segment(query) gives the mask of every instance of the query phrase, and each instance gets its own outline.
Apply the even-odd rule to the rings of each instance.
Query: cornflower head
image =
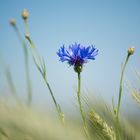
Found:
[[[57,54],[60,58],[61,63],[62,62],[66,61],[70,66],[74,66],[75,73],[76,72],[78,73],[82,71],[83,64],[88,62],[90,60],[95,60],[95,56],[98,55],[98,49],[94,48],[96,47],[92,45],[88,46],[85,46],[77,43],[73,44],[68,46],[70,47],[66,48],[65,47],[64,45],[61,47],[60,48],[57,53]]]

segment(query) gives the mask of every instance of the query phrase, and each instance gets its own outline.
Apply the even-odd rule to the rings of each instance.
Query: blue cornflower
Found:
[[[98,54],[98,49],[94,48],[96,47],[92,45],[90,46],[84,46],[80,44],[74,43],[76,44],[69,45],[68,49],[67,47],[66,49],[64,45],[58,50],[57,54],[60,58],[60,61],[65,62],[63,61],[67,61],[70,66],[74,66],[74,70],[77,72],[81,72],[82,70],[83,64],[88,62],[89,59],[94,60],[96,55]]]

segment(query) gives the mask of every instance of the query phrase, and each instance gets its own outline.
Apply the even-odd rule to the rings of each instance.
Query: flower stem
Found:
[[[27,18],[25,21],[24,19],[24,24],[25,34],[29,34],[29,30],[27,22]]]
[[[52,90],[50,86],[50,85],[45,77],[44,78],[45,82],[47,86],[52,98],[55,105],[56,110],[58,114],[60,120],[63,125],[64,125],[65,121],[64,123],[64,116],[63,112],[62,112],[60,107],[55,98]]]
[[[82,117],[83,125],[84,130],[87,137],[89,139],[88,129],[87,128],[85,116],[82,105],[81,100],[81,76],[79,71],[78,74],[78,88],[77,95],[79,107],[81,116]]]
[[[122,69],[120,81],[119,94],[118,103],[116,112],[115,116],[116,114],[116,140],[119,140],[120,139],[119,136],[120,138],[119,133],[119,115],[120,107],[122,92],[122,85],[124,73],[127,63],[129,59],[129,55],[130,57],[129,53],[126,58],[125,62]]]
[[[31,106],[32,98],[32,88],[31,84],[32,86],[31,82],[29,68],[29,60],[27,47],[25,42],[24,39],[23,39],[19,29],[16,25],[14,26],[13,26],[18,38],[19,38],[19,40],[21,43],[23,47],[24,56],[25,66],[26,77],[27,85],[28,99],[27,103],[28,102],[27,104],[30,106]]]
[[[40,57],[36,49],[35,45],[30,37],[31,36],[26,36],[26,38],[28,41],[30,45],[31,50],[33,59],[35,64],[37,68],[41,74],[49,91],[55,106],[57,112],[60,120],[63,125],[64,125],[64,114],[61,110],[60,106],[57,102],[54,95],[50,85],[46,77],[46,67],[44,61],[45,60],[40,59]],[[26,24],[28,23],[26,22],[25,22]],[[27,31],[28,33],[30,32],[28,31]]]
[[[25,58],[26,72],[27,81],[28,85],[27,83],[28,89],[28,104],[30,107],[32,100],[32,90],[30,77],[29,72],[29,59],[28,61],[29,57],[28,59],[28,53],[26,45],[24,42],[24,41],[23,39],[24,52]],[[24,20],[24,24],[25,28],[24,26],[25,30],[25,33],[28,33],[28,24],[26,24],[27,20]]]

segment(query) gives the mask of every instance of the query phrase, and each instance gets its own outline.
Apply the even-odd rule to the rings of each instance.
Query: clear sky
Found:
[[[15,18],[20,29],[24,36],[24,29],[23,22],[21,18],[21,13],[24,8],[28,9],[30,14],[29,19],[29,26],[32,37],[41,56],[45,58],[48,79],[54,91],[55,96],[62,106],[69,108],[69,106],[75,104],[76,100],[76,93],[75,91],[77,83],[77,76],[73,69],[66,64],[59,62],[56,53],[60,46],[64,44],[67,45],[77,42],[82,44],[89,45],[94,44],[99,50],[99,54],[96,58],[96,60],[88,63],[85,66],[82,73],[82,88],[86,91],[86,95],[91,94],[90,97],[98,96],[106,99],[111,102],[113,96],[118,96],[119,78],[120,78],[121,64],[125,59],[127,52],[127,48],[134,44],[136,52],[129,62],[126,72],[126,76],[130,79],[134,77],[133,67],[139,68],[140,60],[140,11],[140,0],[37,0],[0,0],[0,56],[4,61],[10,67],[20,94],[25,94],[26,90],[22,47],[9,23],[8,24],[10,18]],[[39,73],[36,69],[31,58],[30,59],[30,70],[33,83],[34,97],[34,101],[41,105],[53,102],[52,101]],[[1,87],[2,92],[6,86],[6,82],[4,82],[3,73],[1,70]],[[129,104],[129,99],[126,95],[125,100],[126,105]]]

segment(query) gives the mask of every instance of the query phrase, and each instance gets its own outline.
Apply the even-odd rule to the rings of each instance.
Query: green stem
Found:
[[[44,76],[44,80],[48,89],[50,93],[52,98],[55,105],[56,110],[58,114],[59,118],[62,123],[63,125],[64,123],[64,116],[62,112],[61,111],[60,107],[55,98],[52,90],[49,83],[48,82]]]
[[[50,85],[46,79],[45,77],[44,79],[50,93],[54,103],[57,110],[57,104],[56,100],[54,96],[51,88]]]
[[[77,94],[79,106],[80,111],[82,118],[84,126],[86,125],[84,111],[83,113],[83,109],[81,101],[81,77],[79,72],[78,74],[78,90]]]
[[[32,89],[30,77],[29,70],[29,61],[28,52],[25,41],[24,40],[22,37],[22,36],[17,26],[15,26],[17,25],[13,26],[15,31],[16,32],[20,42],[22,43],[24,55],[25,66],[26,76],[27,85],[28,99],[28,104],[30,107],[32,100]]]
[[[41,60],[39,55],[33,42],[30,37],[31,36],[27,36],[26,38],[28,41],[30,45],[31,50],[34,62],[37,68],[41,74],[43,78],[50,93],[55,106],[57,112],[60,120],[64,126],[64,115],[62,111],[61,110],[60,106],[57,102],[54,95],[49,83],[48,82],[47,78],[46,77],[46,68],[44,63],[45,62]],[[26,31],[29,35],[29,30],[28,32],[26,27]],[[26,25],[27,23],[28,22],[24,22]],[[29,27],[27,25],[25,26]]]
[[[81,116],[82,117],[83,125],[84,130],[87,137],[89,139],[88,129],[87,128],[85,116],[82,105],[81,100],[81,76],[79,71],[78,74],[78,88],[77,95],[79,107]]]
[[[43,78],[50,93],[55,106],[57,112],[60,120],[63,125],[64,125],[65,121],[64,123],[64,116],[63,112],[62,112],[60,107],[55,98],[52,90],[49,83],[48,82],[46,78],[47,77],[43,77]]]
[[[29,68],[29,61],[28,56],[27,47],[26,50],[24,46],[24,52],[25,62],[26,76],[27,82],[28,96],[28,105],[31,106],[32,100],[32,89],[30,77]]]
[[[25,34],[29,34],[29,30],[27,22],[27,18],[25,21],[24,19],[24,24]]]
[[[122,69],[120,81],[119,95],[119,96],[117,108],[116,113],[116,140],[119,140],[119,136],[120,138],[119,133],[119,115],[120,107],[122,92],[122,85],[124,73],[127,63],[129,59],[129,55],[130,57],[129,53],[126,58],[125,62]]]
[[[30,77],[29,72],[29,66],[28,53],[26,45],[23,39],[22,38],[23,42],[24,49],[25,61],[26,71],[26,75],[28,90],[28,105],[31,106],[32,98],[32,90]],[[27,20],[24,20],[24,23],[25,33],[28,33],[28,25],[27,22],[26,24]]]

